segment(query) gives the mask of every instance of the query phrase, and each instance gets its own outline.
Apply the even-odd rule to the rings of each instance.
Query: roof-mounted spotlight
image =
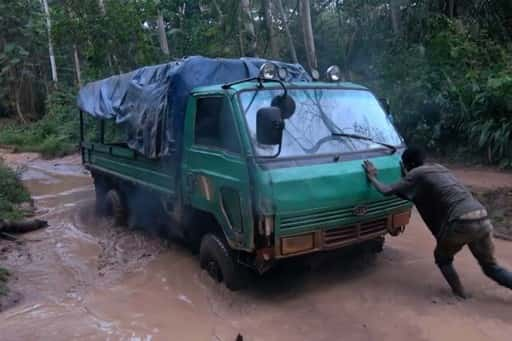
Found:
[[[332,82],[337,82],[341,81],[342,77],[341,69],[336,65],[332,65],[334,66],[331,66],[327,69],[326,74],[327,79]]]
[[[320,78],[320,74],[318,70],[314,69],[311,70],[311,75],[313,79],[313,80],[318,81]]]
[[[260,68],[260,77],[264,79],[276,79],[278,76],[278,68],[275,64],[271,63],[264,63]]]
[[[288,73],[287,69],[283,67],[279,67],[278,70],[278,76],[280,80],[285,81],[288,77]]]

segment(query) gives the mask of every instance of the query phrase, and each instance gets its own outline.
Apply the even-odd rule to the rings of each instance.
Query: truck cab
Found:
[[[174,235],[189,241],[199,252],[200,264],[213,277],[235,290],[245,286],[248,268],[263,274],[281,259],[371,242],[380,249],[389,230],[407,225],[410,217],[411,204],[397,197],[383,197],[368,183],[361,163],[368,158],[377,166],[381,181],[391,183],[401,178],[400,152],[405,146],[378,99],[365,87],[350,83],[289,81],[257,75],[257,77],[193,88],[187,96],[181,133],[175,139],[163,142],[171,152],[166,156],[150,158],[124,145],[109,144],[104,141],[82,141],[83,162],[95,179],[98,205],[104,213],[119,217],[126,215],[160,216],[159,222]],[[142,210],[139,202],[141,197],[146,204]]]

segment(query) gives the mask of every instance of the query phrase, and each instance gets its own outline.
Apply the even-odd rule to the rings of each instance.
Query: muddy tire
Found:
[[[108,190],[105,182],[101,177],[97,176],[94,177],[95,199],[95,209],[96,215],[101,216],[105,215],[105,207],[106,195]]]
[[[233,252],[232,252],[224,239],[214,234],[206,234],[202,239],[200,247],[200,262],[201,268],[207,271],[210,276],[219,282],[224,282],[224,283],[228,289],[235,291],[245,288],[248,283],[248,270],[237,262]]]
[[[118,226],[126,224],[126,219],[128,212],[127,208],[123,200],[121,193],[115,189],[111,189],[106,193],[104,205],[104,212],[106,217],[111,218],[114,225]]]

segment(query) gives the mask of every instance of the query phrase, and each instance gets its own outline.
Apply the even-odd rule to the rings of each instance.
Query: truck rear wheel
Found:
[[[222,282],[231,290],[236,291],[245,288],[248,282],[248,270],[242,266],[237,262],[233,253],[223,238],[210,233],[205,235],[202,239],[200,247],[200,264],[201,268],[207,271],[209,275],[217,281]]]
[[[121,194],[118,190],[114,189],[110,189],[107,193],[105,197],[104,208],[105,215],[113,220],[114,225],[123,225],[125,224],[128,211],[124,202]]]
[[[105,214],[105,202],[106,198],[107,188],[106,184],[102,177],[101,177],[97,175],[94,177],[95,199],[95,207],[96,215],[101,216]]]

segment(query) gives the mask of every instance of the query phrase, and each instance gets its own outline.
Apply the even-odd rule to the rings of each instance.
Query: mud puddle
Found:
[[[58,169],[54,162],[18,155],[9,161],[19,168],[25,183],[33,195],[39,218],[48,220],[50,227],[23,236],[23,245],[19,244],[2,260],[15,274],[10,286],[19,294],[20,303],[0,314],[1,340],[213,340],[232,341],[240,333],[245,336],[244,340],[288,340],[313,339],[320,328],[321,320],[307,315],[314,314],[315,304],[312,298],[300,299],[302,290],[316,286],[315,280],[305,283],[306,274],[319,269],[333,269],[340,264],[319,257],[307,267],[301,261],[292,262],[262,278],[255,277],[253,287],[247,291],[234,293],[210,279],[206,273],[200,270],[196,256],[179,244],[165,241],[137,230],[112,226],[109,221],[94,216],[94,195],[91,180],[77,164],[78,159],[60,160]],[[360,268],[373,267],[374,260],[363,259],[358,262],[347,262],[344,275],[357,276]],[[284,325],[279,321],[283,314],[291,316],[291,321]],[[296,322],[304,320],[299,328]]]
[[[157,238],[113,226],[108,220],[95,218],[93,207],[94,194],[90,178],[80,165],[77,157],[66,158],[56,162],[41,160],[30,154],[9,155],[5,158],[7,164],[16,169],[33,196],[37,217],[49,221],[49,228],[23,235],[18,242],[1,241],[0,261],[13,272],[9,285],[18,302],[16,306],[3,312],[0,327],[2,331],[1,340],[67,340],[77,337],[89,337],[93,339],[102,339],[115,333],[112,325],[95,315],[87,305],[87,298],[93,290],[100,290],[117,281],[126,273],[138,271],[165,249],[165,245]],[[131,333],[124,333],[118,337],[131,337]],[[109,306],[110,302],[100,302]],[[62,335],[62,329],[68,330]]]
[[[91,180],[79,165],[78,158],[72,157],[63,161],[41,161],[36,158],[18,162],[24,169],[24,179],[33,195],[40,217],[49,221],[50,227],[23,236],[23,246],[8,245],[14,249],[0,256],[0,261],[14,273],[10,286],[21,296],[18,304],[0,313],[0,340],[145,340],[234,341],[239,332],[247,340],[277,341],[300,340],[438,340],[442,339],[487,340],[508,340],[512,330],[512,296],[509,291],[496,286],[485,278],[467,252],[463,252],[457,261],[461,274],[474,298],[466,303],[453,299],[433,263],[432,256],[433,243],[426,229],[416,215],[404,236],[389,240],[382,254],[377,257],[363,256],[347,257],[343,254],[323,254],[313,258],[290,263],[262,278],[254,278],[249,290],[234,293],[216,283],[200,270],[196,256],[178,244],[167,242],[136,230],[114,227],[108,221],[96,218],[93,213],[93,190]],[[505,265],[512,267],[512,251],[506,242],[496,241],[498,255]]]
[[[1,340],[69,340],[73,339],[108,340],[234,340],[243,329],[241,323],[253,324],[252,318],[246,321],[244,316],[256,308],[250,297],[240,293],[233,293],[212,280],[199,268],[196,256],[182,246],[136,230],[114,226],[107,220],[96,217],[94,213],[94,194],[91,180],[79,165],[77,158],[69,158],[56,162],[40,160],[33,155],[9,155],[6,161],[12,167],[18,169],[24,182],[32,194],[38,217],[49,222],[49,228],[22,235],[22,243],[5,242],[5,254],[0,261],[14,273],[9,285],[17,297],[17,305],[2,312],[0,322]],[[259,328],[255,323],[253,334]]]

